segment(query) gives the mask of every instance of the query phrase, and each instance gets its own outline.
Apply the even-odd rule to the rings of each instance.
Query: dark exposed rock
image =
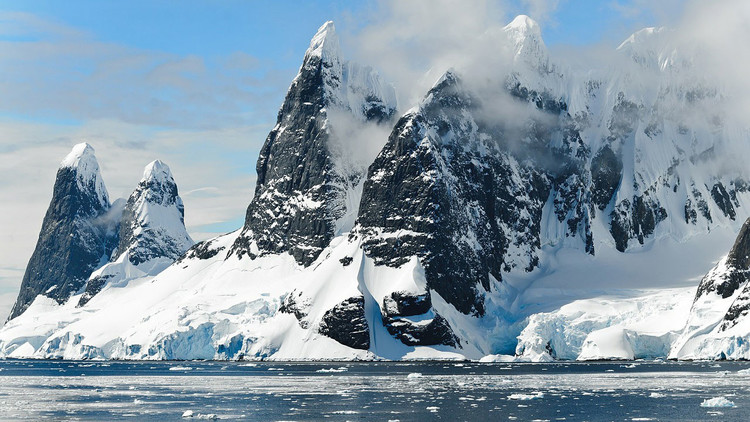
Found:
[[[327,311],[325,313],[318,329],[320,333],[346,346],[357,349],[366,350],[370,348],[370,333],[369,328],[365,314],[365,307],[364,297],[363,296],[352,297],[343,301]]]
[[[726,262],[727,270],[720,275],[718,280],[708,276],[704,277],[699,286],[696,295],[696,300],[700,297],[711,292],[715,292],[723,298],[727,298],[733,295],[735,291],[750,280],[750,218],[743,225],[734,244],[727,257]]]
[[[38,241],[23,278],[18,298],[9,317],[14,318],[23,313],[38,295],[43,295],[62,303],[83,288],[90,274],[108,259],[115,245],[116,227],[107,216],[110,206],[108,196],[100,175],[93,148],[86,144],[78,144],[64,162],[57,173],[52,199],[44,219]]]
[[[413,316],[427,313],[431,308],[431,300],[429,292],[417,295],[399,291],[392,292],[390,296],[385,297],[382,309],[385,317],[404,316]]]
[[[455,347],[460,347],[460,341],[454,334],[446,319],[435,313],[429,323],[416,323],[406,318],[383,318],[383,323],[390,334],[397,338],[406,345],[411,346],[443,345]]]
[[[579,147],[580,137],[566,126],[568,117],[554,114],[566,108],[562,104],[540,100],[541,108],[548,107],[554,111],[541,110],[545,121],[559,118],[559,126],[538,123],[533,118],[522,132],[503,131],[501,126],[485,126],[481,117],[475,120],[471,117],[481,105],[481,100],[470,94],[455,74],[449,72],[430,91],[419,109],[402,117],[393,130],[386,145],[370,167],[364,187],[355,236],[362,236],[362,247],[377,265],[401,266],[417,255],[424,268],[428,286],[464,314],[484,314],[483,291],[490,288],[490,275],[500,281],[502,272],[518,267],[531,272],[538,264],[542,210],[554,185],[557,193],[556,213],[572,219],[573,235],[588,231],[588,211],[584,201],[579,201],[576,185],[585,180],[577,153],[586,150]],[[518,144],[541,150],[547,148],[545,155],[558,157],[556,166],[535,161]],[[553,133],[560,134],[567,147],[557,149],[546,146]],[[539,99],[538,95],[515,87],[518,92],[512,101],[522,101],[518,97]],[[594,246],[589,236],[583,235],[585,241]]]
[[[611,200],[620,184],[622,173],[622,164],[621,159],[617,156],[609,145],[605,145],[592,159],[591,168],[591,174],[593,187],[592,194],[592,201],[600,210],[604,210]]]
[[[293,291],[284,297],[278,311],[282,313],[293,314],[296,318],[300,326],[305,329],[308,328],[309,324],[305,319],[308,314],[307,310],[309,307],[309,302],[302,299],[302,292],[297,292]]]
[[[205,260],[213,258],[226,248],[224,246],[214,247],[215,240],[209,240],[205,241],[199,242],[189,249],[177,262],[181,262],[187,259],[195,258],[196,259]]]
[[[617,204],[611,215],[611,223],[610,232],[615,240],[616,250],[623,252],[627,249],[629,240],[635,238],[640,244],[644,243],[645,238],[653,233],[658,223],[666,219],[667,215],[666,210],[646,195],[634,197],[632,203],[626,199]]]
[[[93,277],[89,279],[86,285],[86,289],[80,299],[77,306],[80,307],[84,306],[97,294],[102,290],[109,280],[116,276],[112,274],[106,274],[99,276]]]
[[[743,319],[747,317],[748,313],[750,313],[750,285],[745,284],[745,286],[729,308],[723,318],[719,331],[724,331],[733,327]],[[746,282],[749,275],[745,274]]]
[[[733,220],[736,218],[736,212],[733,205],[732,200],[729,194],[722,183],[716,183],[711,189],[711,195],[714,201],[726,216]]]
[[[338,41],[334,32],[333,24],[329,22],[320,29],[307,52],[299,73],[290,87],[279,113],[276,126],[269,134],[260,152],[256,168],[258,177],[254,197],[247,210],[244,228],[227,255],[250,256],[289,252],[299,264],[306,266],[312,263],[335,235],[336,221],[345,215],[342,186],[353,183],[339,172],[333,159],[333,142],[329,114],[333,108],[362,121],[386,122],[395,114],[395,106],[385,98],[385,94],[367,86],[357,86],[356,75],[368,74],[367,82],[379,79],[372,71],[343,61],[338,57]],[[361,104],[348,103],[346,92],[353,92],[357,95],[370,91]]]
[[[409,346],[422,345],[446,345],[460,348],[460,342],[453,332],[447,321],[433,310],[429,291],[419,294],[397,291],[384,298],[381,310],[382,321],[388,332]]]

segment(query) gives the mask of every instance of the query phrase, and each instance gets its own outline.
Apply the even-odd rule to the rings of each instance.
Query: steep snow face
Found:
[[[89,277],[84,294],[79,301],[79,306],[85,305],[91,298],[108,285],[122,286],[129,280],[140,277],[156,275],[170,265],[194,244],[184,225],[184,207],[175,182],[169,167],[163,162],[156,160],[146,166],[143,177],[125,205],[119,227],[119,245],[113,253],[111,262],[95,272]]]
[[[698,287],[690,313],[681,336],[673,345],[670,356],[680,359],[750,359],[750,349],[746,341],[750,328],[747,317],[750,307],[750,218],[742,227],[736,240],[728,255],[720,260],[718,264],[704,276]]]
[[[548,53],[541,34],[541,29],[537,22],[525,15],[519,15],[511,22],[504,29],[513,48],[514,52],[513,62],[517,65],[522,64],[528,66],[536,71],[546,73],[550,71]]]
[[[738,209],[747,206],[748,172],[740,166],[734,166],[731,158],[745,149],[747,132],[736,123],[726,119],[719,82],[706,80],[692,68],[690,57],[676,50],[667,30],[650,28],[636,33],[618,48],[620,61],[611,68],[596,71],[593,78],[579,84],[579,89],[572,92],[574,104],[586,103],[585,107],[577,106],[571,112],[583,125],[583,135],[592,152],[591,168],[594,204],[616,248],[623,252],[664,236],[683,240],[718,226],[738,227]],[[603,231],[599,237],[605,239]]]
[[[109,214],[110,204],[93,149],[90,145],[83,143],[75,146],[72,151],[62,162],[57,174],[51,202],[44,219],[36,247],[25,272],[18,298],[9,317],[18,317],[38,296],[45,296],[63,304],[84,286],[89,274],[107,260],[116,243],[116,224]]]
[[[247,211],[245,227],[229,253],[254,257],[270,253],[290,252],[301,265],[311,264],[337,232],[349,231],[356,212],[364,169],[371,159],[366,157],[357,160],[357,151],[372,149],[365,141],[353,135],[390,120],[395,112],[395,94],[390,86],[383,83],[373,70],[341,59],[338,49],[338,39],[332,22],[327,22],[314,36],[298,75],[294,80],[279,113],[277,124],[269,135],[261,151],[257,165],[258,178],[255,195]],[[382,145],[384,138],[374,141]]]

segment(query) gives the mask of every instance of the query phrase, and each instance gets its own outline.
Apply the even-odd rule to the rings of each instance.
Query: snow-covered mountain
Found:
[[[24,312],[38,296],[42,295],[62,304],[84,287],[91,272],[107,261],[116,244],[116,219],[112,218],[115,213],[109,213],[111,206],[93,149],[89,144],[82,143],[75,146],[68,156],[63,160],[57,173],[52,200],[45,216],[37,245],[26,269],[18,298],[9,317],[15,318]]]
[[[125,205],[119,225],[119,244],[113,253],[111,262],[98,269],[90,275],[78,305],[83,306],[106,286],[121,286],[131,279],[156,275],[169,266],[194,244],[184,225],[184,207],[169,167],[163,162],[156,160],[145,167],[143,177]]]
[[[500,31],[486,34],[498,43],[491,69],[459,68],[447,70],[414,108],[398,113],[394,90],[374,69],[343,59],[333,23],[327,22],[314,36],[258,159],[256,190],[242,229],[195,245],[166,269],[164,264],[177,258],[191,242],[182,222],[182,206],[167,166],[153,162],[125,207],[113,259],[61,300],[49,301],[34,283],[25,307],[0,332],[0,353],[12,356],[147,359],[343,359],[476,358],[507,352],[527,360],[663,357],[679,339],[688,316],[695,278],[711,268],[750,212],[749,171],[727,159],[746,152],[748,129],[724,116],[722,87],[700,76],[687,53],[676,47],[666,29],[645,29],[622,43],[608,65],[586,70],[551,59],[536,22],[521,15]],[[713,313],[718,282],[703,282],[696,304],[705,297]],[[711,325],[694,304],[690,328]],[[742,315],[744,285],[733,282],[738,310],[732,314]]]
[[[332,22],[328,22],[319,29],[305,54],[301,68],[291,85],[279,113],[277,122],[261,150],[256,169],[258,176],[254,197],[247,211],[246,221],[242,232],[230,250],[230,254],[251,257],[289,252],[300,265],[309,266],[336,235],[348,231],[357,212],[358,194],[369,160],[351,160],[357,157],[356,150],[368,147],[353,134],[345,133],[352,126],[364,131],[368,125],[387,124],[394,114],[396,106],[394,89],[381,81],[377,73],[371,69],[342,59],[339,49],[339,41]],[[348,135],[355,139],[344,139]]]
[[[679,359],[750,359],[750,347],[747,342],[750,331],[748,312],[750,308],[750,228],[750,218],[742,227],[736,240],[728,255],[724,257],[703,278],[698,287],[687,322],[680,336],[673,344],[670,356]]]

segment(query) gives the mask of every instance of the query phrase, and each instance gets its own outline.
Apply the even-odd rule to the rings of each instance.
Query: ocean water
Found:
[[[196,420],[212,419],[225,420],[297,421],[326,420],[424,421],[429,420],[607,421],[613,420],[750,421],[750,372],[750,362],[633,362],[525,364],[450,362],[423,362],[409,363],[375,362],[276,363],[262,362],[165,362],[0,360],[0,420]]]

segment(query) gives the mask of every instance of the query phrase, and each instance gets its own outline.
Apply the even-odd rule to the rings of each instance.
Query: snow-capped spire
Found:
[[[319,57],[322,61],[327,62],[333,60],[337,60],[340,55],[339,42],[333,21],[328,21],[320,27],[315,35],[312,39],[309,47],[305,55],[305,60],[311,57]]]
[[[174,180],[169,166],[160,160],[155,160],[150,163],[145,167],[142,179],[142,181],[157,180]]]
[[[83,287],[90,274],[101,265],[102,257],[110,255],[114,241],[114,230],[110,230],[107,214],[111,206],[93,149],[88,143],[81,143],[74,146],[71,152],[63,159],[57,172],[50,205],[44,218],[36,247],[25,272],[20,292],[10,316],[14,318],[24,312],[39,295],[46,296],[62,304]]]
[[[142,179],[127,201],[120,227],[120,243],[114,255],[116,257],[129,250],[131,262],[136,265],[157,257],[165,257],[173,261],[194,243],[184,227],[184,205],[178,193],[177,186],[169,167],[160,160],[155,160],[145,167]]]
[[[99,166],[95,154],[95,149],[89,144],[84,142],[75,145],[67,156],[62,161],[60,165],[61,169],[67,168],[75,170],[77,182],[80,189],[85,192],[91,192],[92,189],[100,203],[105,207],[109,207],[109,197],[101,175]]]
[[[515,31],[521,34],[533,36],[541,37],[541,31],[540,27],[536,21],[526,15],[518,15],[516,18],[507,25],[506,24],[505,30],[509,32],[511,31]]]
[[[506,33],[515,54],[514,59],[515,63],[524,62],[534,68],[547,73],[549,62],[546,47],[542,38],[541,29],[537,22],[525,15],[519,15],[510,23],[503,28]]]

